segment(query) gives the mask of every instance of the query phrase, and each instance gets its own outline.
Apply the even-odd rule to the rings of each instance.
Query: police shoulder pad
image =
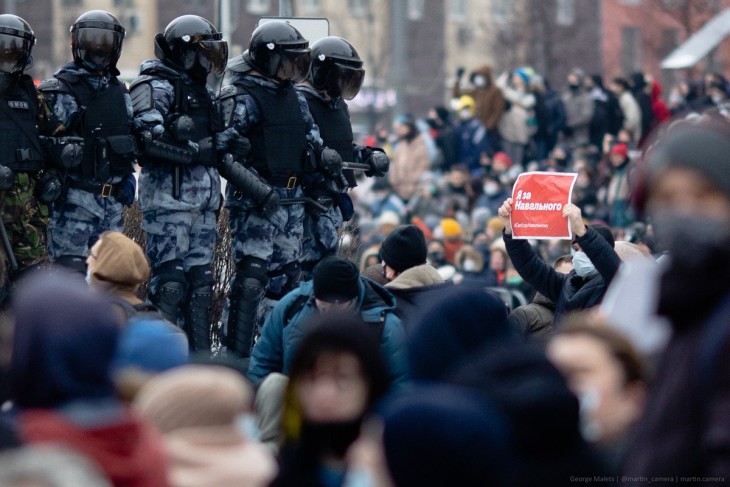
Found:
[[[38,86],[38,90],[42,92],[47,92],[60,91],[62,87],[61,83],[58,79],[54,78],[49,78],[51,79],[42,80]]]
[[[152,77],[148,76],[141,76],[130,85],[130,95],[132,102],[133,112],[136,113],[154,108],[153,89],[151,83]]]

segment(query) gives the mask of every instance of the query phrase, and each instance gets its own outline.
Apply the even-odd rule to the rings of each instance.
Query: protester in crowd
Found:
[[[527,144],[537,128],[534,111],[535,101],[535,96],[528,91],[529,76],[526,70],[518,69],[511,73],[502,73],[495,83],[502,92],[505,99],[508,103],[508,107],[503,114],[499,122],[498,129],[501,136],[501,149],[508,154],[512,161],[522,165]]]
[[[408,202],[417,192],[419,188],[419,184],[424,173],[430,170],[430,160],[423,135],[416,129],[415,120],[411,115],[405,115],[398,118],[395,125],[395,131],[398,141],[392,156],[390,169],[388,175],[388,180],[393,190],[404,202]]]
[[[621,128],[628,132],[633,143],[637,145],[641,138],[642,130],[642,111],[637,101],[632,93],[630,84],[625,78],[617,77],[612,80],[611,89],[615,94],[618,99],[623,116],[623,124]]]
[[[570,71],[567,77],[568,88],[562,95],[562,100],[565,107],[566,117],[566,124],[564,132],[566,136],[567,143],[571,148],[582,147],[590,144],[590,128],[593,118],[595,110],[595,106],[594,99],[584,86],[585,73],[580,68],[575,68]]]
[[[380,256],[382,260],[383,274],[386,280],[385,288],[394,294],[396,301],[395,313],[401,318],[406,333],[410,330],[411,326],[410,318],[415,312],[444,290],[449,288],[453,283],[445,281],[433,266],[427,264],[427,245],[422,231],[414,225],[406,225],[397,228],[386,237],[380,248]]]
[[[643,72],[636,72],[631,75],[631,91],[635,99],[639,106],[641,113],[641,133],[639,145],[644,141],[656,124],[651,97],[648,92],[648,86]]]
[[[496,272],[485,263],[483,253],[470,244],[465,244],[457,253],[455,259],[455,263],[458,273],[455,281],[462,286],[471,286],[483,288],[489,287],[493,287],[498,285]]]
[[[166,474],[166,461],[160,439],[151,426],[141,420],[116,398],[111,372],[111,366],[124,321],[110,300],[86,288],[82,279],[60,272],[53,275],[38,275],[28,279],[17,292],[14,308],[16,323],[11,366],[10,370],[15,403],[20,410],[17,421],[22,442],[30,444],[60,443],[93,459],[113,484],[121,486],[156,487],[168,485]]]
[[[554,319],[555,307],[555,303],[545,296],[537,292],[531,303],[518,307],[511,312],[509,316],[510,323],[515,329],[525,340],[545,345],[552,334],[552,327]],[[572,259],[572,255],[563,255],[556,260],[553,266],[556,272],[567,275],[573,270]]]
[[[566,275],[561,274],[541,260],[526,240],[513,239],[510,218],[512,207],[512,198],[505,201],[498,213],[505,227],[504,232],[505,244],[513,265],[521,277],[538,291],[555,303],[555,321],[566,312],[589,308],[599,303],[612,279],[618,270],[620,260],[613,249],[614,239],[609,228],[604,226],[586,226],[582,221],[580,208],[570,203],[563,207],[563,215],[568,218],[574,237],[573,271]]]
[[[494,147],[499,140],[497,126],[505,110],[505,101],[501,90],[493,81],[493,76],[491,67],[487,65],[483,65],[478,67],[470,73],[469,80],[472,86],[470,89],[462,90],[459,85],[464,72],[463,68],[458,68],[454,87],[452,91],[452,96],[456,98],[466,95],[471,96],[475,100],[476,116],[486,128],[490,136],[490,142]]]
[[[163,373],[146,384],[134,401],[134,409],[161,432],[169,461],[168,480],[170,485],[176,487],[226,487],[230,486],[261,487],[268,485],[276,474],[275,462],[271,452],[241,429],[242,418],[252,413],[252,391],[250,385],[237,372],[221,366],[201,365],[188,365]]]
[[[443,106],[436,106],[429,111],[427,122],[431,130],[432,137],[436,145],[440,152],[441,160],[440,166],[442,170],[446,170],[457,161],[458,156],[456,150],[457,148],[451,112]]]
[[[671,118],[671,114],[665,102],[662,98],[663,88],[661,84],[657,80],[652,78],[650,84],[650,97],[652,105],[652,112],[654,117],[655,123],[657,126],[667,121]]]
[[[292,359],[289,382],[285,392],[283,418],[284,442],[279,456],[280,474],[271,486],[310,485],[341,486],[346,473],[346,453],[351,444],[357,439],[362,421],[388,389],[388,379],[385,365],[378,351],[378,339],[356,316],[332,313],[315,320],[311,329],[305,333]]]
[[[641,414],[645,403],[647,378],[645,366],[637,351],[625,337],[593,315],[575,314],[566,319],[560,330],[549,342],[547,348],[547,356],[565,376],[569,387],[581,402],[581,429],[585,439],[597,446],[607,465],[614,471],[621,465],[632,429]]]
[[[730,273],[730,166],[727,155],[730,150],[730,124],[725,120],[700,119],[694,122],[680,122],[666,132],[652,147],[648,155],[643,209],[652,220],[658,246],[670,255],[660,279],[658,313],[671,321],[673,334],[659,362],[649,390],[645,413],[632,430],[633,438],[627,454],[623,472],[628,475],[697,476],[730,477],[730,430],[727,419],[730,414],[729,365],[723,358],[730,352],[730,335],[728,329],[730,310],[730,290],[727,277]]]
[[[611,166],[612,174],[605,193],[605,204],[608,211],[609,221],[610,226],[614,228],[623,228],[629,225],[633,220],[632,212],[630,206],[629,168],[630,162],[627,145],[622,143],[616,143],[610,150],[608,156]]]
[[[443,218],[439,225],[437,234],[441,236],[443,240],[442,242],[444,250],[444,261],[453,265],[456,253],[464,244],[464,238],[463,229],[460,223],[455,218]]]
[[[258,383],[272,372],[290,373],[293,357],[300,344],[303,335],[311,326],[315,317],[338,311],[351,313],[361,319],[364,327],[377,335],[391,380],[400,383],[406,379],[406,366],[403,347],[404,334],[401,322],[395,313],[395,296],[383,287],[360,276],[357,266],[346,259],[336,256],[330,256],[318,264],[313,271],[313,279],[302,284],[282,299],[267,318],[252,354],[248,376],[254,383]]]
[[[480,157],[482,153],[490,153],[494,150],[490,147],[487,134],[487,130],[480,120],[475,115],[475,103],[473,98],[467,95],[463,95],[458,101],[457,112],[458,121],[454,129],[455,141],[458,145],[456,151],[458,163],[466,165],[470,174],[478,174],[480,167]]]

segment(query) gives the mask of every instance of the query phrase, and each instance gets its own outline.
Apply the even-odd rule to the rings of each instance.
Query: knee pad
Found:
[[[191,268],[186,275],[191,289],[194,290],[200,288],[212,287],[215,281],[214,280],[213,271],[210,265],[204,265],[200,266],[196,266]]]
[[[150,295],[150,299],[153,303],[167,319],[173,323],[177,323],[177,317],[180,306],[182,302],[185,298],[187,287],[183,265],[181,260],[166,261],[160,266],[153,269],[153,278],[156,282],[156,287],[155,292]]]
[[[246,256],[238,264],[236,270],[236,276],[234,284],[243,283],[244,280],[249,279],[254,279],[261,282],[264,287],[268,281],[268,273],[267,271],[268,265],[266,261],[259,258]]]
[[[152,277],[160,283],[175,282],[186,284],[186,279],[183,262],[181,259],[176,259],[164,262],[160,265],[152,269]]]
[[[56,259],[54,263],[72,271],[79,272],[85,275],[87,270],[86,260],[83,256],[78,256],[64,255]]]

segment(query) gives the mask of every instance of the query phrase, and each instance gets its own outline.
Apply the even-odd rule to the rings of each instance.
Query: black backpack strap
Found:
[[[302,294],[297,297],[284,311],[284,328],[288,325],[296,314],[303,308],[310,299],[311,296]]]

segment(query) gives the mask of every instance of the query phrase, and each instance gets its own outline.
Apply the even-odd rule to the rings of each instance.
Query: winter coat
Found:
[[[715,307],[709,318],[693,326],[677,328],[661,358],[654,379],[649,388],[645,414],[632,429],[633,435],[622,473],[632,476],[686,476],[730,478],[730,395],[730,363],[727,359],[730,353],[730,295],[726,295],[723,301]]]
[[[266,319],[259,338],[253,350],[247,376],[255,383],[259,383],[271,372],[289,373],[289,366],[295,354],[298,343],[310,328],[319,311],[315,304],[312,281],[307,281],[286,295],[276,305]],[[401,383],[406,379],[407,369],[404,346],[404,333],[401,321],[395,314],[395,298],[392,293],[367,278],[360,277],[360,292],[355,306],[363,320],[370,326],[379,326],[382,319],[381,351],[388,365],[391,380],[396,383]],[[301,307],[297,310],[297,303],[301,303]]]
[[[536,101],[535,96],[531,93],[525,93],[515,90],[504,84],[501,88],[505,98],[510,104],[510,108],[503,115],[499,123],[499,132],[503,139],[512,143],[524,145],[528,143],[531,136],[537,130],[537,123],[534,110]]]
[[[661,97],[663,90],[662,86],[658,81],[654,80],[651,85],[651,91],[650,96],[652,104],[652,109],[656,125],[663,123],[671,118],[671,114],[665,102]]]
[[[593,229],[588,227],[586,234],[576,239],[597,270],[582,278],[574,270],[567,274],[559,273],[541,259],[532,248],[527,240],[513,239],[511,234],[504,234],[504,239],[507,250],[514,267],[522,278],[539,292],[555,303],[555,323],[567,312],[586,309],[594,306],[601,301],[609,284],[618,270],[621,261],[616,253],[604,238]]]
[[[85,404],[73,414],[67,414],[58,410],[32,409],[23,411],[19,417],[20,436],[25,443],[34,444],[56,443],[77,451],[93,460],[116,487],[163,487],[167,485],[167,462],[160,437],[152,427],[143,422],[125,408],[118,413],[112,413],[90,404]],[[115,419],[111,420],[106,415],[113,415]],[[91,424],[81,424],[82,420]]]
[[[410,332],[412,324],[408,319],[413,316],[415,311],[432,301],[434,297],[453,286],[453,282],[444,280],[435,268],[429,264],[423,264],[404,271],[384,287],[396,296],[396,306],[395,313],[402,320],[405,331]]]
[[[390,169],[388,173],[388,180],[395,193],[402,199],[406,201],[415,195],[420,187],[422,178],[425,173],[430,170],[430,160],[423,135],[417,135],[411,140],[403,139],[399,141],[391,158],[391,162]]]
[[[466,165],[472,174],[478,172],[480,168],[480,157],[482,153],[491,153],[487,132],[483,124],[476,118],[460,121],[455,130],[455,136],[458,146],[458,162]]]
[[[555,304],[547,298],[538,292],[531,303],[518,307],[512,311],[509,317],[510,324],[528,341],[545,344],[549,339],[551,334],[555,308]]]
[[[582,91],[578,92],[567,91],[562,94],[562,100],[565,108],[566,116],[566,125],[571,131],[571,138],[574,146],[580,146],[588,144],[590,140],[590,125],[593,118],[594,110],[594,101],[589,92]]]
[[[473,73],[483,75],[486,80],[486,86],[482,88],[475,87],[468,90],[463,90],[459,89],[458,84],[453,88],[452,93],[453,97],[456,98],[465,95],[471,96],[475,101],[475,117],[480,120],[485,127],[489,130],[494,130],[499,122],[505,109],[505,101],[501,91],[494,83],[491,68],[486,64],[475,69]]]
[[[638,103],[630,91],[624,91],[619,97],[619,103],[623,116],[623,129],[628,131],[635,143],[639,141],[642,131],[642,113]]]

